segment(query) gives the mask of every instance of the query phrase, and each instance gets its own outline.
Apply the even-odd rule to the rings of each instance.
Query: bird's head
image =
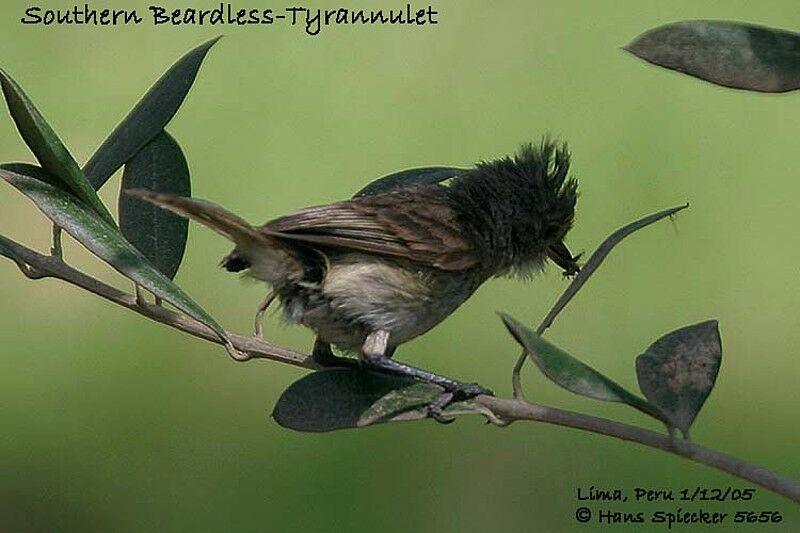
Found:
[[[569,275],[577,273],[579,269],[577,262],[563,241],[573,224],[577,194],[577,180],[568,176],[570,157],[567,146],[545,139],[539,145],[525,144],[515,156],[481,163],[454,181],[451,187],[451,195],[462,219],[473,228],[496,275],[511,272],[524,274],[539,267],[549,258]]]

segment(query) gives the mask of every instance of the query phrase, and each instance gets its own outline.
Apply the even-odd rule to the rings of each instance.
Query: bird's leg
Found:
[[[268,293],[268,294],[259,306],[256,313],[254,323],[255,333],[259,338],[263,338],[263,321],[264,315],[266,311],[277,295],[274,290]]]
[[[317,337],[312,351],[312,358],[314,362],[323,367],[358,367],[358,361],[350,358],[336,356],[332,351],[330,344]]]
[[[386,356],[388,346],[389,334],[386,330],[379,330],[368,334],[362,349],[362,359],[366,366],[375,370],[412,377],[416,379],[438,385],[445,389],[441,397],[432,403],[429,407],[432,416],[438,419],[442,409],[451,402],[471,398],[482,394],[493,395],[492,391],[485,388],[476,383],[463,383],[402,363],[393,360]]]

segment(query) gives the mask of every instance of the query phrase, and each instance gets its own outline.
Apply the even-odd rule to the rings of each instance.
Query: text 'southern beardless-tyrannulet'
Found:
[[[438,384],[462,398],[488,391],[475,384],[461,383],[391,360],[395,347],[422,334],[446,318],[488,278],[540,269],[547,256],[571,275],[578,271],[576,260],[562,242],[573,222],[578,182],[568,177],[569,155],[566,146],[545,140],[538,146],[524,145],[516,156],[477,164],[473,169],[463,171],[444,184],[414,185],[384,193],[308,208],[255,227],[217,205],[200,200],[137,190],[130,193],[211,228],[234,242],[236,247],[222,260],[222,267],[234,272],[249,269],[248,274],[271,285],[289,322],[302,324],[317,332],[314,359],[327,366],[354,362],[331,354],[330,344],[347,351],[359,351],[363,363],[370,368],[402,374]]]

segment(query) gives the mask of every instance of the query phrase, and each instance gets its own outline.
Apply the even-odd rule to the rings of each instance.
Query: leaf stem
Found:
[[[54,258],[63,259],[62,234],[62,229],[60,226],[53,224],[52,229],[52,239],[51,254]]]
[[[137,305],[141,306],[145,304],[146,302],[142,288],[136,283],[134,283],[134,290],[135,298]]]

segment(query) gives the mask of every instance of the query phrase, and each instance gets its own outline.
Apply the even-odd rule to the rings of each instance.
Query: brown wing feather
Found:
[[[260,228],[263,232],[274,236],[329,247],[355,250],[380,255],[403,258],[444,270],[463,270],[476,264],[477,257],[472,245],[459,231],[455,218],[455,214],[446,202],[446,190],[438,185],[366,197],[305,209],[269,222]]]

